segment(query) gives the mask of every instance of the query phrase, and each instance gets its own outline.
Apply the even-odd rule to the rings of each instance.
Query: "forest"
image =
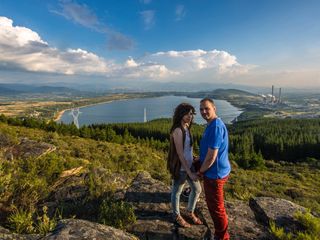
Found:
[[[276,119],[266,118],[256,120],[240,121],[231,125],[227,125],[229,133],[229,142],[230,159],[234,161],[241,167],[245,169],[263,168],[266,160],[282,161],[295,163],[302,162],[318,166],[320,165],[320,119]],[[158,150],[166,151],[168,147],[169,133],[171,119],[159,119],[150,121],[146,123],[96,124],[82,127],[78,130],[74,124],[69,125],[52,121],[38,120],[34,118],[8,118],[0,114],[0,121],[15,126],[22,126],[30,128],[36,128],[51,132],[56,132],[63,135],[70,135],[97,140],[118,143],[140,143],[144,145],[152,147]],[[205,126],[193,124],[191,130],[195,141],[194,148],[197,153],[201,135]]]

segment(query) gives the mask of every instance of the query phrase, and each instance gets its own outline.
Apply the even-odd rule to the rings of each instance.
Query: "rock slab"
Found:
[[[131,203],[134,207],[137,218],[137,222],[127,227],[128,231],[136,235],[141,239],[148,240],[152,239],[156,240],[185,239],[204,239],[208,234],[208,228],[204,225],[194,225],[190,228],[181,228],[175,225],[172,218],[170,202],[170,196],[171,188],[165,184],[152,178],[148,172],[142,172],[137,175],[132,184],[127,190],[125,197],[125,201]],[[185,203],[182,203],[182,213],[185,208]]]
[[[89,240],[87,239],[96,240],[107,240],[111,239],[118,240],[138,240],[135,236],[118,229],[108,226],[83,220],[75,219],[65,219],[60,221],[54,231],[41,239],[44,240],[76,240],[74,239],[80,240],[84,239]]]

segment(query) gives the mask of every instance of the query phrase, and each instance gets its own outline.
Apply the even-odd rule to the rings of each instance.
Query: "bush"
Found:
[[[298,233],[298,237],[300,236],[299,240],[300,239],[320,239],[320,218],[315,217],[309,212],[308,212],[304,214],[300,212],[297,212],[294,217],[306,228],[305,233]],[[301,237],[305,237],[306,238],[301,238]]]
[[[28,234],[35,233],[39,233],[43,235],[47,235],[46,234],[54,229],[57,223],[57,211],[54,217],[50,219],[47,213],[48,208],[45,205],[42,209],[43,212],[42,215],[37,217],[36,221],[34,221],[34,212],[33,210],[29,210],[19,209],[16,207],[14,207],[13,213],[9,216],[8,220],[10,228],[16,232],[21,234],[22,233]],[[60,213],[59,215],[59,219],[61,219]]]
[[[13,213],[9,216],[8,220],[10,228],[14,230],[15,232],[20,233],[29,233],[27,234],[34,233],[35,231],[35,229],[33,225],[33,220],[32,215],[33,217],[33,212],[29,210],[19,209],[15,207]]]
[[[57,219],[57,213],[57,211],[55,215],[51,220],[47,214],[48,207],[46,206],[44,206],[42,210],[43,210],[43,212],[42,216],[38,216],[37,218],[36,231],[41,234],[44,235],[53,230],[57,224],[57,220],[62,218],[60,214],[59,215]]]
[[[276,226],[274,222],[270,222],[270,231],[276,239],[283,240],[316,240],[320,239],[320,218],[315,217],[309,212],[305,213],[297,212],[294,216],[295,219],[303,225],[305,229],[303,232],[299,231],[292,233],[286,233],[283,228],[279,227]]]
[[[115,201],[111,199],[106,199],[108,200],[103,200],[101,206],[100,204],[99,217],[99,222],[100,222],[106,225],[112,226],[116,228],[124,229],[127,225],[132,224],[136,221],[136,217],[134,213],[133,207],[128,203],[121,201]]]

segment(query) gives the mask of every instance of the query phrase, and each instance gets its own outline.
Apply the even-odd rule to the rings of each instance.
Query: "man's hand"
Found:
[[[189,178],[194,181],[200,180],[199,179],[199,178],[197,174],[193,173],[192,172],[189,176]]]
[[[201,170],[197,171],[197,173],[196,173],[199,179],[203,179],[204,173],[203,173],[199,171]]]

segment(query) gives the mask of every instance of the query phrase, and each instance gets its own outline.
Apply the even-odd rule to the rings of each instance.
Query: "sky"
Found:
[[[271,86],[307,89],[320,89],[320,1],[316,0],[188,0],[182,1],[166,0],[16,0],[0,0],[0,83],[32,83],[43,84],[59,82],[84,84],[117,82],[140,85],[148,83],[164,83],[168,82],[202,84],[229,84],[255,86]]]

